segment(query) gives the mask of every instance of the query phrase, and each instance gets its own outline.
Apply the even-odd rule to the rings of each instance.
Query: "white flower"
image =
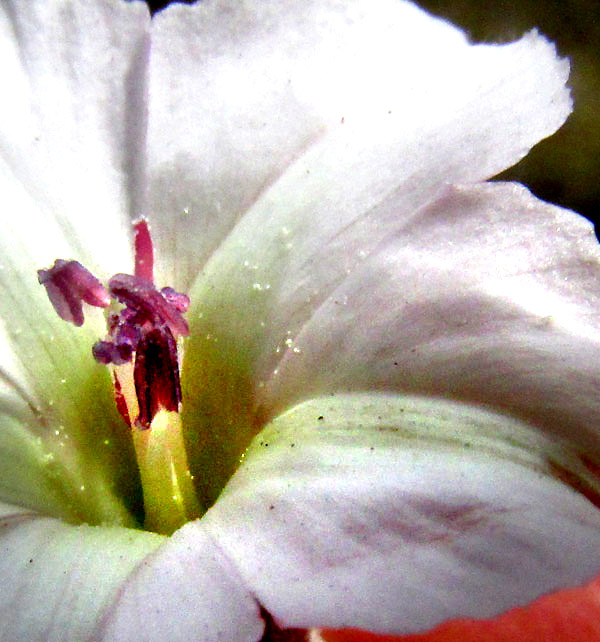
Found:
[[[600,569],[600,514],[591,502],[600,484],[597,477],[600,361],[598,276],[600,255],[590,224],[572,213],[541,202],[517,184],[483,182],[519,160],[537,141],[555,132],[570,112],[566,65],[542,36],[532,32],[510,46],[470,45],[460,31],[399,0],[219,0],[170,7],[150,21],[145,4],[103,0],[5,0],[0,7],[0,132],[2,381],[0,448],[0,638],[4,641],[191,640],[256,641],[262,636],[261,605],[284,627],[352,627],[381,632],[420,631],[453,616],[490,616],[552,590],[585,581]],[[131,222],[143,213],[150,220],[157,250],[156,281],[190,294],[190,336],[184,348],[182,426],[198,500],[209,511],[167,537],[139,530],[142,494],[130,432],[115,412],[108,372],[91,358],[91,345],[104,334],[102,314],[91,312],[83,329],[71,327],[56,317],[35,274],[58,258],[78,260],[99,277],[132,270]]]

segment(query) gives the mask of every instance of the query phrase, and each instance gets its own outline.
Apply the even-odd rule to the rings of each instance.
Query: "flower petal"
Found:
[[[26,640],[30,642],[55,642],[97,640],[94,634],[105,613],[118,597],[122,585],[131,573],[163,542],[164,538],[149,533],[118,528],[71,526],[56,520],[41,517],[27,511],[0,504],[0,574],[4,579],[0,593],[0,640]]]
[[[477,186],[449,189],[386,239],[372,256],[339,287],[305,325],[294,341],[301,353],[287,352],[279,366],[279,373],[265,387],[265,406],[279,412],[297,400],[333,390],[396,389],[445,396],[502,408],[578,445],[591,458],[600,454],[598,427],[600,402],[597,394],[600,358],[600,249],[589,221],[534,198],[525,188],[514,184],[485,184]]]
[[[351,630],[311,632],[311,642],[516,642],[535,642],[556,640],[562,642],[590,642],[600,639],[600,624],[598,617],[600,602],[600,580],[598,579],[586,585],[573,589],[566,589],[541,598],[525,608],[515,608],[504,614],[490,620],[457,620],[444,623],[429,633],[398,637],[382,636]]]
[[[553,478],[546,459],[556,446],[540,438],[534,429],[506,417],[441,400],[364,394],[331,396],[306,402],[274,420],[255,440],[243,464],[206,518],[187,528],[210,533],[234,563],[244,581],[281,626],[353,627],[378,632],[398,633],[427,629],[446,619],[461,616],[487,617],[565,585],[574,585],[590,578],[600,567],[600,514],[592,504]]]
[[[257,603],[232,564],[215,540],[201,528],[189,523],[173,535],[153,556],[140,566],[123,588],[114,608],[108,613],[98,635],[108,642],[136,642],[140,640],[151,642],[188,642],[195,639],[204,642],[255,642],[261,638],[264,626]]]
[[[39,509],[45,513],[70,521],[76,520],[70,497],[57,479],[53,470],[54,456],[45,446],[43,441],[36,432],[29,409],[17,399],[4,398],[1,403],[0,458],[2,474],[0,478],[0,498],[16,505]]]
[[[247,443],[279,397],[264,396],[264,408],[257,412],[254,401],[277,371],[282,355],[302,350],[296,335],[340,284],[389,235],[406,225],[416,210],[434,198],[446,181],[480,181],[516,161],[539,139],[557,129],[571,109],[565,84],[569,67],[543,38],[533,33],[508,46],[470,46],[460,31],[403,2],[370,3],[359,0],[342,4],[317,0],[309,2],[196,5],[189,14],[179,5],[158,16],[152,75],[150,129],[162,127],[149,140],[155,212],[183,212],[175,224],[170,216],[158,227],[159,235],[186,274],[178,274],[175,282],[187,279],[216,247],[191,291],[190,330],[182,372],[185,421],[193,471],[198,479],[211,479],[214,486],[200,491],[209,506],[234,470]],[[278,144],[290,121],[298,123],[298,111],[317,115],[308,139],[300,139],[305,127]],[[172,111],[184,126],[176,139],[177,125],[165,130],[163,115]],[[176,64],[195,77],[175,87]],[[170,59],[164,51],[176,41],[190,54],[184,63],[176,46]],[[275,129],[273,139],[261,127],[266,121]],[[196,262],[185,268],[185,256],[193,251]]]
[[[470,45],[460,30],[403,1],[292,0],[284,3],[228,0],[189,7],[175,4],[156,15],[153,22],[148,146],[151,187],[151,210],[155,227],[168,250],[160,267],[177,287],[186,287],[247,209],[258,203],[243,229],[265,232],[265,241],[243,258],[267,266],[271,258],[261,254],[284,225],[293,233],[298,244],[331,235],[400,189],[410,207],[427,200],[443,181],[483,180],[515,163],[538,141],[557,130],[571,110],[565,84],[569,64],[557,60],[553,48],[534,32],[510,46]]]
[[[186,642],[199,636],[205,642],[230,640],[254,642],[261,637],[264,625],[258,606],[229,561],[209,535],[198,536],[196,529],[183,528],[171,538],[129,529],[67,525],[61,521],[42,517],[24,509],[0,504],[0,575],[11,580],[0,588],[0,639],[33,642],[95,641],[126,642]]]
[[[52,243],[56,230],[47,240],[45,232],[57,226],[67,238],[75,257],[92,269],[100,265],[109,270],[118,271],[116,259],[127,260],[131,255],[127,237],[123,233],[126,218],[142,213],[145,130],[145,69],[147,60],[149,13],[144,3],[101,0],[92,3],[81,0],[27,4],[14,0],[8,0],[0,7],[0,55],[2,62],[3,99],[1,105],[0,161],[41,207],[33,220],[3,200],[3,224],[10,223],[9,230],[17,232],[31,243],[41,267],[52,262],[63,248]]]

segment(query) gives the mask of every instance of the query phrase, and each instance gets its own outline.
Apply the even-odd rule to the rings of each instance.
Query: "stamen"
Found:
[[[101,364],[119,366],[134,361],[133,375],[139,413],[134,425],[147,430],[156,414],[161,410],[178,412],[181,399],[176,337],[189,335],[189,328],[182,314],[189,308],[189,298],[170,287],[158,291],[152,281],[139,275],[117,274],[110,279],[108,291],[87,269],[77,262],[58,259],[50,270],[38,270],[39,283],[44,284],[54,308],[62,318],[81,326],[84,320],[82,301],[101,307],[109,306],[112,296],[125,306],[121,311],[108,317],[108,340],[98,340],[92,348],[92,355]],[[152,266],[153,248],[146,221],[136,223],[136,271],[148,271]],[[117,389],[116,394],[118,405],[119,393]]]
[[[83,325],[84,319],[82,301],[97,307],[108,307],[110,303],[110,295],[98,279],[77,261],[67,261],[58,258],[49,270],[40,269],[37,273],[39,283],[45,286],[49,298],[57,314],[64,320],[72,323],[77,326]]]
[[[116,274],[109,280],[108,291],[89,271],[76,261],[57,260],[51,269],[38,271],[39,282],[45,286],[51,302],[60,317],[79,326],[84,322],[82,301],[100,307],[108,307],[113,298],[125,307],[107,317],[107,336],[93,345],[92,354],[99,363],[112,366],[116,407],[127,426],[139,428],[132,431],[132,440],[139,468],[143,491],[146,527],[161,533],[170,533],[187,521],[199,515],[200,511],[188,465],[179,411],[182,399],[176,338],[189,335],[189,327],[182,315],[189,308],[189,298],[170,287],[156,289],[153,279],[154,251],[147,222],[143,219],[134,224],[135,260],[135,274]]]
[[[150,281],[134,275],[118,274],[111,278],[109,285],[110,294],[126,306],[118,315],[110,315],[108,323],[111,341],[98,341],[93,347],[93,356],[99,362],[105,364],[123,365],[135,358],[133,375],[139,412],[134,425],[146,430],[160,409],[178,412],[181,398],[177,352],[175,337],[190,333],[187,324],[181,314],[189,305],[189,298],[171,288],[164,288],[165,292],[159,292]]]
[[[174,339],[168,327],[157,327],[144,335],[137,348],[134,369],[134,379],[136,394],[139,406],[139,414],[135,423],[140,428],[145,429],[149,428],[153,418],[161,409],[178,412],[181,399],[181,392],[176,344]]]

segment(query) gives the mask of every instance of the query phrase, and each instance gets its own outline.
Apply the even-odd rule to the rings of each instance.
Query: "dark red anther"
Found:
[[[153,268],[154,258],[153,245],[149,230],[148,223],[144,218],[134,223],[135,268],[135,276],[139,277],[148,281],[153,282]]]
[[[135,422],[138,427],[144,429],[149,428],[152,420],[159,410],[178,411],[181,400],[181,392],[176,342],[168,327],[157,327],[144,334],[138,345],[135,358],[134,371],[134,381],[139,408],[139,415]]]
[[[49,270],[38,270],[38,281],[45,286],[48,296],[57,314],[64,320],[79,326],[83,325],[84,319],[82,301],[97,307],[106,307],[110,305],[110,295],[98,279],[77,261],[66,261],[58,258]]]

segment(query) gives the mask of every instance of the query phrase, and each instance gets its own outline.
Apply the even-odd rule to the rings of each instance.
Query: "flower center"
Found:
[[[108,281],[108,289],[79,262],[57,259],[51,269],[38,271],[39,282],[44,285],[54,309],[61,318],[78,326],[84,323],[83,303],[106,309],[114,302],[125,306],[107,316],[107,338],[96,342],[92,348],[94,359],[112,369],[117,410],[131,431],[143,490],[146,529],[168,534],[200,513],[183,441],[180,413],[182,400],[179,369],[178,339],[189,335],[188,325],[183,316],[189,306],[189,298],[170,287],[156,288],[153,277],[153,246],[147,221],[141,220],[134,224],[135,252],[135,274],[116,274]]]

